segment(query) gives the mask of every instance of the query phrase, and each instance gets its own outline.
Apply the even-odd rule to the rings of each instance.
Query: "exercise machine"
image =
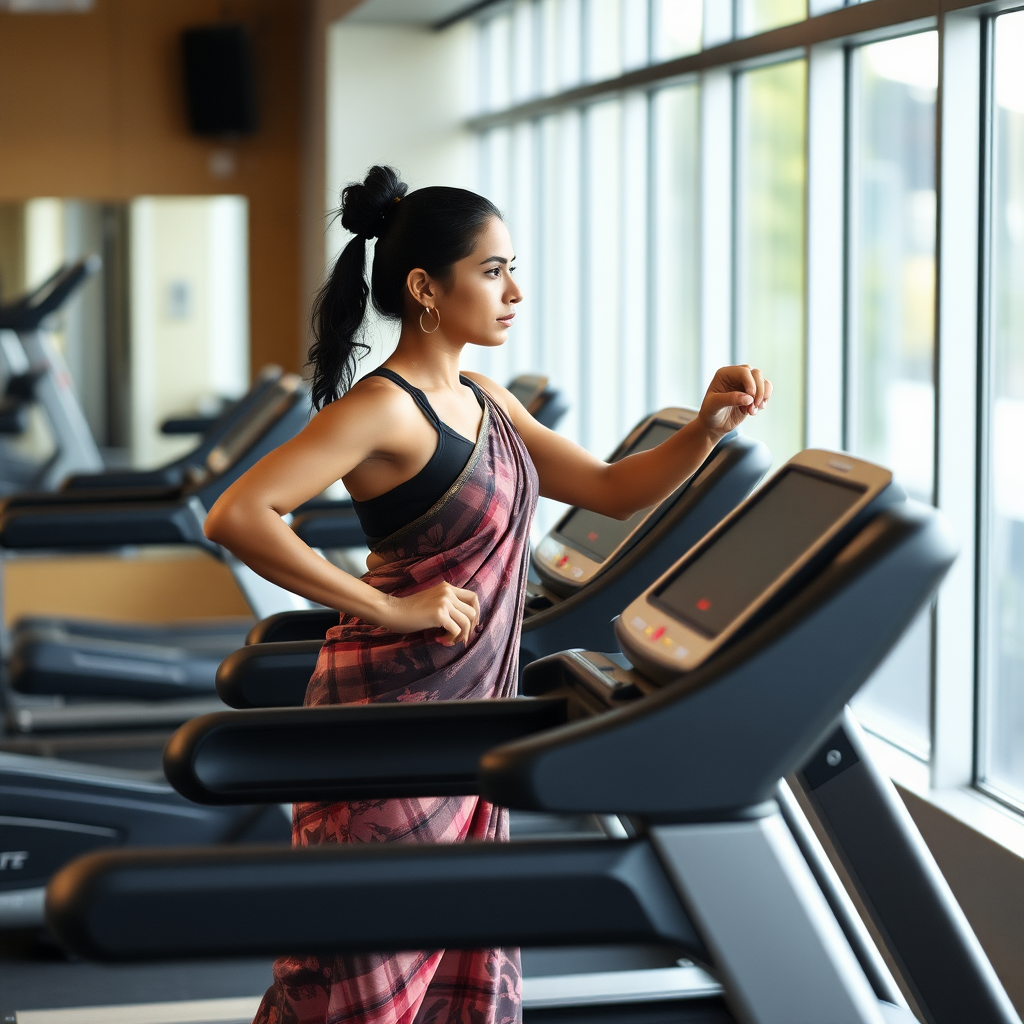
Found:
[[[20,435],[27,424],[30,407],[37,407],[43,414],[53,447],[52,454],[40,460],[15,452],[9,444],[0,449],[0,493],[11,493],[24,489],[55,490],[70,474],[101,471],[104,464],[79,402],[66,363],[44,325],[101,265],[98,257],[94,256],[63,266],[39,286],[12,304],[0,307],[0,370],[4,374],[2,410],[5,436]]]
[[[215,670],[221,659],[241,642],[251,621],[192,625],[177,629],[37,621],[19,630],[14,638],[8,695],[8,729],[18,733],[100,726],[104,721],[165,725],[175,713],[167,698],[185,698],[183,712],[194,713],[194,697],[204,695],[212,701]],[[206,511],[229,484],[266,453],[296,434],[308,417],[308,393],[297,375],[282,375],[267,384],[245,418],[234,423],[207,455],[204,468],[176,487],[102,487],[11,498],[0,517],[0,545],[8,552],[44,549],[106,550],[135,545],[192,544],[225,561],[257,618],[284,609],[309,607],[309,603],[270,584],[205,538],[202,527]],[[88,712],[82,702],[92,702]]]
[[[533,374],[521,374],[510,382],[507,389],[539,423],[552,430],[556,429],[557,425],[568,411],[568,404],[560,391],[552,386],[546,376]]]
[[[547,621],[547,642],[555,651],[567,641],[583,643],[588,637],[610,638],[613,611],[654,578],[658,571],[694,543],[752,491],[770,464],[770,454],[761,443],[734,434],[724,439],[701,468],[662,505],[635,519],[629,538],[620,543],[606,570],[596,574],[569,599],[552,595],[553,606],[544,614],[526,618],[527,630],[532,621]],[[110,731],[120,712],[135,731],[135,744],[151,752],[162,747],[171,729],[187,719],[214,710],[207,699],[151,702],[140,708],[130,703],[76,703],[49,710],[48,717],[36,711],[35,732],[22,728],[23,740],[13,746],[14,750],[35,749],[77,758],[93,758],[124,763],[133,737],[102,736],[100,744],[89,733],[87,716],[96,715],[99,724]],[[289,674],[295,704],[301,702],[320,644],[266,644],[247,647],[229,657],[220,672],[220,692],[229,703],[245,706],[280,701],[285,688],[281,678],[282,655],[285,659],[299,650],[298,667]],[[663,410],[641,421],[616,452],[618,457],[657,441],[665,430],[675,430],[695,415],[691,410]],[[593,820],[562,822],[517,816],[517,831],[550,834],[552,827],[596,830]],[[278,629],[305,616],[286,612],[263,621],[266,626]],[[322,611],[310,613],[324,622],[323,631],[337,621],[337,613]],[[54,723],[59,715],[76,734],[60,736]],[[665,954],[660,951],[643,961],[665,967]],[[250,656],[259,652],[267,656],[257,661]],[[594,594],[593,605],[587,605],[587,593]]]
[[[213,806],[243,800],[331,800],[476,793],[497,804],[534,811],[614,815],[624,822],[623,839],[438,846],[322,846],[283,850],[165,850],[92,854],[60,870],[47,891],[49,925],[78,953],[111,961],[266,952],[656,942],[679,946],[720,981],[725,1003],[673,1004],[670,1020],[731,1020],[769,1024],[878,1024],[915,1019],[836,880],[782,780],[798,773],[819,803],[924,1020],[1013,1024],[1020,1021],[909,818],[884,780],[871,771],[843,709],[930,599],[955,557],[956,543],[939,512],[906,500],[885,470],[844,455],[813,451],[800,454],[624,610],[617,627],[624,657],[570,650],[533,663],[523,677],[530,700],[436,702],[252,711],[211,716],[185,725],[167,750],[166,773],[179,790]]]

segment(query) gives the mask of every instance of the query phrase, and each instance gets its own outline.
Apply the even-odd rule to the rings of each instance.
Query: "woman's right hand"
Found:
[[[467,642],[478,623],[480,611],[478,597],[473,591],[457,588],[445,582],[405,598],[386,597],[384,613],[379,624],[394,632],[409,633],[436,628],[445,630],[448,635],[442,642],[447,646],[453,646],[460,641]]]

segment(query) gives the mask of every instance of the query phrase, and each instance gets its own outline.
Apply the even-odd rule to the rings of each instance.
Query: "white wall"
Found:
[[[326,211],[338,207],[340,190],[349,182],[362,180],[369,166],[386,163],[398,169],[411,190],[430,185],[474,187],[474,159],[471,135],[462,127],[475,108],[475,98],[466,84],[475,80],[472,69],[473,29],[468,20],[443,31],[387,25],[350,24],[344,20],[332,24],[327,37],[327,102],[326,109],[327,177]],[[366,361],[368,369],[384,359],[398,337],[389,324],[375,324],[368,329],[367,338],[375,348]],[[325,232],[325,258],[329,265],[351,237],[336,222]]]
[[[164,437],[158,427],[165,418],[201,407],[216,396],[237,396],[247,388],[249,358],[247,201],[241,196],[141,198],[131,203],[131,428],[133,465],[151,466],[175,457],[195,444],[193,438]]]

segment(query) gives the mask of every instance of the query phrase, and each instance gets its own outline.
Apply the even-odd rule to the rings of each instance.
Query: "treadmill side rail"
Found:
[[[427,796],[469,795],[478,792],[478,766],[481,755],[492,746],[565,723],[568,705],[562,699],[524,700],[515,698],[391,703],[215,713],[187,722],[168,742],[164,756],[165,776],[182,795],[200,804],[264,803]]]
[[[331,510],[313,510],[296,516],[292,523],[292,530],[309,546],[326,550],[355,547],[365,547],[366,539],[359,521],[353,508],[349,506]]]
[[[245,641],[246,645],[314,640],[323,641],[328,630],[339,624],[340,613],[333,609],[312,609],[308,611],[282,612],[265,618],[255,623],[247,635]]]
[[[891,782],[876,767],[867,752],[855,716],[847,709],[840,727],[822,745],[797,778],[917,1002],[932,1024],[1019,1024],[1021,1020],[912,818]]]
[[[101,853],[82,857],[56,874],[47,891],[47,921],[55,934],[75,952],[100,960],[123,961],[200,956],[231,956],[313,951],[374,952],[411,949],[667,942],[682,946],[704,963],[708,957],[649,844],[641,840],[601,842],[465,843],[448,845],[352,844],[282,849],[278,847],[183,849]]]
[[[704,941],[721,976],[731,1008],[741,1021],[761,1024],[884,1024],[879,1002],[777,809],[767,816],[745,821],[653,827],[650,837]]]

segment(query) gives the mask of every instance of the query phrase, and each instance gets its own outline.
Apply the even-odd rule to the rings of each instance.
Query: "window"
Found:
[[[931,503],[934,489],[935,186],[935,109],[938,68],[938,33],[926,32],[859,47],[850,54],[850,120],[847,365],[846,370],[846,448],[856,454],[888,467],[911,497]],[[856,707],[866,725],[921,757],[929,756],[931,665],[931,614],[926,611],[857,699]]]
[[[614,77],[623,71],[623,23],[622,0],[585,0],[583,11],[584,43],[583,50],[583,63],[586,81],[596,81]]]
[[[807,17],[807,0],[739,0],[737,6],[742,34],[747,35],[760,32],[802,20]]]
[[[694,406],[700,401],[699,329],[700,325],[699,266],[699,139],[700,91],[696,82],[662,89],[653,96],[652,180],[653,188],[651,219],[652,240],[650,277],[652,353],[649,371],[651,407]]]
[[[736,358],[768,370],[775,388],[770,415],[748,421],[746,432],[765,441],[779,466],[804,447],[804,327],[806,120],[806,64],[802,59],[745,73],[737,79],[737,151],[738,179],[736,189]]]
[[[979,711],[976,739],[965,724],[953,774],[1024,808],[1024,477],[1016,449],[1024,429],[1024,74],[1024,9],[993,15],[987,5],[917,7],[914,22],[893,24],[894,6],[862,3],[857,38],[841,38],[843,19],[811,16],[854,4],[852,0],[510,0],[479,16],[480,65],[503,82],[484,88],[488,112],[471,124],[481,141],[483,190],[506,204],[526,294],[515,353],[479,353],[492,376],[537,368],[566,392],[572,410],[562,430],[599,455],[605,455],[639,415],[665,405],[698,403],[711,371],[732,358],[762,366],[777,386],[770,410],[743,428],[769,445],[777,468],[814,436],[890,468],[912,499],[946,504],[964,552],[978,552],[978,572],[964,570],[919,619],[853,703],[865,726],[949,778],[949,732],[939,725]],[[981,201],[964,193],[965,217],[950,218],[958,190],[978,181],[977,160],[951,160],[948,147],[982,129],[979,103],[965,101],[964,79],[991,93],[991,120]],[[952,281],[975,256],[950,257],[951,239],[977,238],[984,211],[987,234],[981,263],[964,270],[971,282],[984,280],[982,332],[969,300],[939,292],[940,269]],[[954,416],[948,376],[975,363],[984,364],[976,416]],[[956,652],[934,628],[949,612],[951,597],[966,623],[977,601],[977,623]],[[947,103],[940,113],[939,18],[946,18],[946,41],[978,38],[975,55],[947,48]],[[807,197],[836,207],[826,226],[811,234]],[[980,498],[977,524],[973,505],[954,508],[948,491],[962,486]],[[979,476],[952,466],[965,447],[980,454]],[[945,120],[945,174],[937,166],[938,117]],[[543,104],[523,109],[527,77]],[[772,51],[771,31],[782,26],[784,50]],[[528,38],[535,51],[517,64]],[[947,242],[939,267],[940,228]]]
[[[983,674],[982,762],[979,769],[986,786],[1024,805],[1024,473],[1020,453],[1020,439],[1024,434],[1024,176],[1024,72],[1020,60],[1024,47],[1024,11],[997,17],[994,26],[994,85],[992,99],[991,201],[990,208],[989,341],[986,414],[986,451],[982,620],[981,647]]]
[[[665,60],[699,51],[701,47],[703,12],[703,0],[654,0],[652,23],[652,55],[655,60]]]
[[[594,452],[609,453],[620,439],[621,401],[619,362],[620,347],[630,341],[622,337],[622,188],[622,104],[617,100],[593,105],[584,114],[585,162],[584,183],[583,269],[585,276],[581,322],[584,330],[581,402],[583,417],[582,442]]]

